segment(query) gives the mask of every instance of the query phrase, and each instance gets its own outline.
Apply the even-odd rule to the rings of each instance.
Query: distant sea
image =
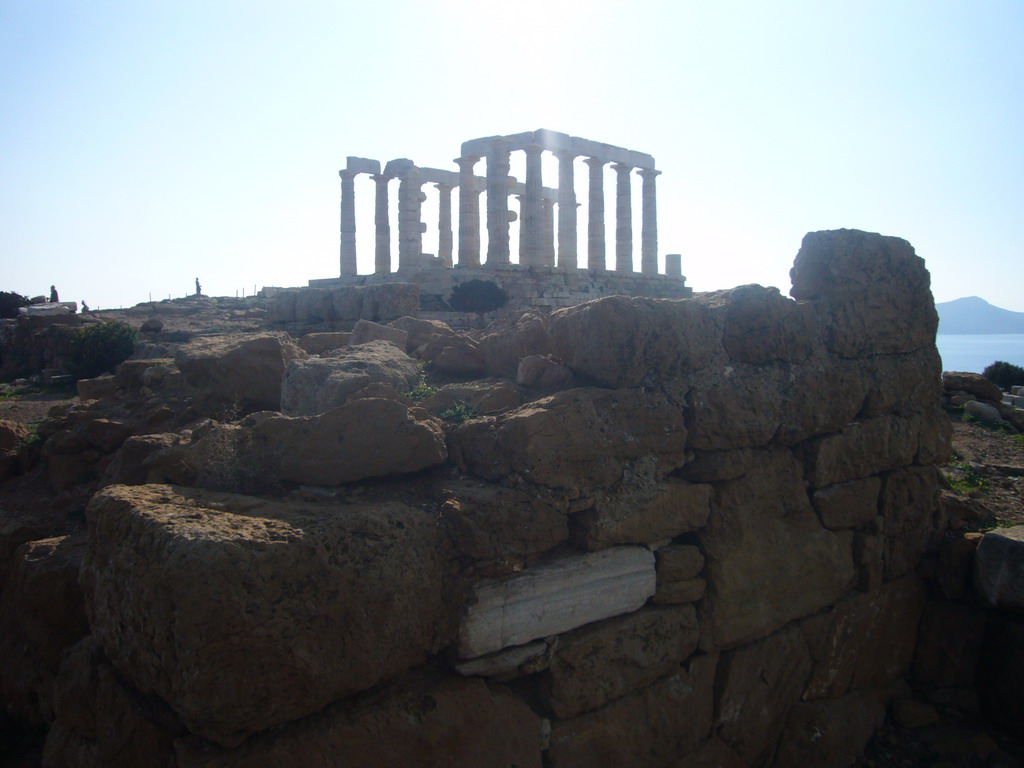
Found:
[[[1024,367],[1024,334],[937,334],[936,344],[942,360],[942,368],[946,371],[959,371],[980,373],[984,368],[998,360]]]

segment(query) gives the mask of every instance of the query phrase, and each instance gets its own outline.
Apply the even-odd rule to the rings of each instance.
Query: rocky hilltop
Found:
[[[979,708],[1010,730],[1024,721],[1016,647],[1024,638],[1019,592],[998,577],[1015,547],[951,537],[967,507],[942,487],[951,441],[934,341],[937,318],[923,261],[900,239],[843,230],[807,234],[792,270],[792,299],[756,284],[679,300],[611,296],[556,311],[507,312],[481,331],[407,315],[404,295],[353,304],[353,294],[288,294],[235,319],[260,326],[207,335],[151,322],[142,355],[108,375],[78,382],[78,400],[55,409],[30,438],[12,436],[3,494],[0,691],[11,726],[46,734],[41,760],[47,766],[645,766],[852,766],[889,712],[928,718],[939,707]],[[339,306],[360,316],[339,330]]]

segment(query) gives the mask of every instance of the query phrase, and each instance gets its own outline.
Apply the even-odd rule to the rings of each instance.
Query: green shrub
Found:
[[[28,306],[29,302],[28,298],[15,292],[0,291],[0,318],[13,318],[18,316],[18,307]]]
[[[95,377],[108,372],[112,372],[115,367],[130,357],[133,352],[136,339],[136,332],[131,326],[119,321],[108,321],[80,329],[71,339],[70,352],[71,374],[79,379]]]
[[[974,491],[981,491],[985,486],[985,480],[975,469],[971,464],[964,462],[954,464],[950,467],[955,470],[955,474],[946,474],[946,479],[952,490],[964,495],[968,495]]]
[[[471,280],[454,287],[448,302],[453,309],[459,312],[474,312],[482,318],[483,314],[499,309],[508,302],[508,296],[504,290],[494,282],[485,280]]]
[[[1004,361],[996,361],[983,370],[982,375],[987,379],[998,386],[1004,391],[1008,391],[1012,385],[1024,385],[1024,368]]]
[[[459,424],[476,416],[478,412],[476,408],[464,402],[460,401],[452,406],[439,412],[436,416],[447,422],[454,424]]]

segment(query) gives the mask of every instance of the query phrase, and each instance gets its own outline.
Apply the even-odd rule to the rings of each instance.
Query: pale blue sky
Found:
[[[0,289],[39,295],[55,282],[63,297],[106,308],[190,293],[197,275],[209,295],[233,295],[267,285],[291,286],[338,274],[338,175],[348,154],[385,160],[407,156],[423,166],[451,168],[465,139],[546,128],[651,153],[658,163],[659,254],[680,252],[689,283],[699,292],[753,282],[789,289],[788,269],[806,231],[850,227],[905,237],[927,261],[938,302],[975,294],[1009,310],[1024,311],[1024,2],[1013,0],[740,2],[523,0],[507,3],[461,1],[269,2],[210,0],[0,0]],[[358,184],[360,271],[373,264],[372,183],[361,176]],[[429,203],[425,251],[436,249],[436,229]],[[586,200],[586,174],[577,170],[577,194]]]

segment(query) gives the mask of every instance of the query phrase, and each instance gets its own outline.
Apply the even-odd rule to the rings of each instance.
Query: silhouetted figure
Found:
[[[88,312],[90,311],[88,306],[84,299],[81,301],[82,307],[82,312]]]
[[[50,296],[49,300],[51,303],[55,303],[59,301],[59,298],[57,290],[54,285],[50,285]]]
[[[197,278],[195,278],[195,291],[196,295],[201,295],[202,292],[200,283],[197,276]]]

